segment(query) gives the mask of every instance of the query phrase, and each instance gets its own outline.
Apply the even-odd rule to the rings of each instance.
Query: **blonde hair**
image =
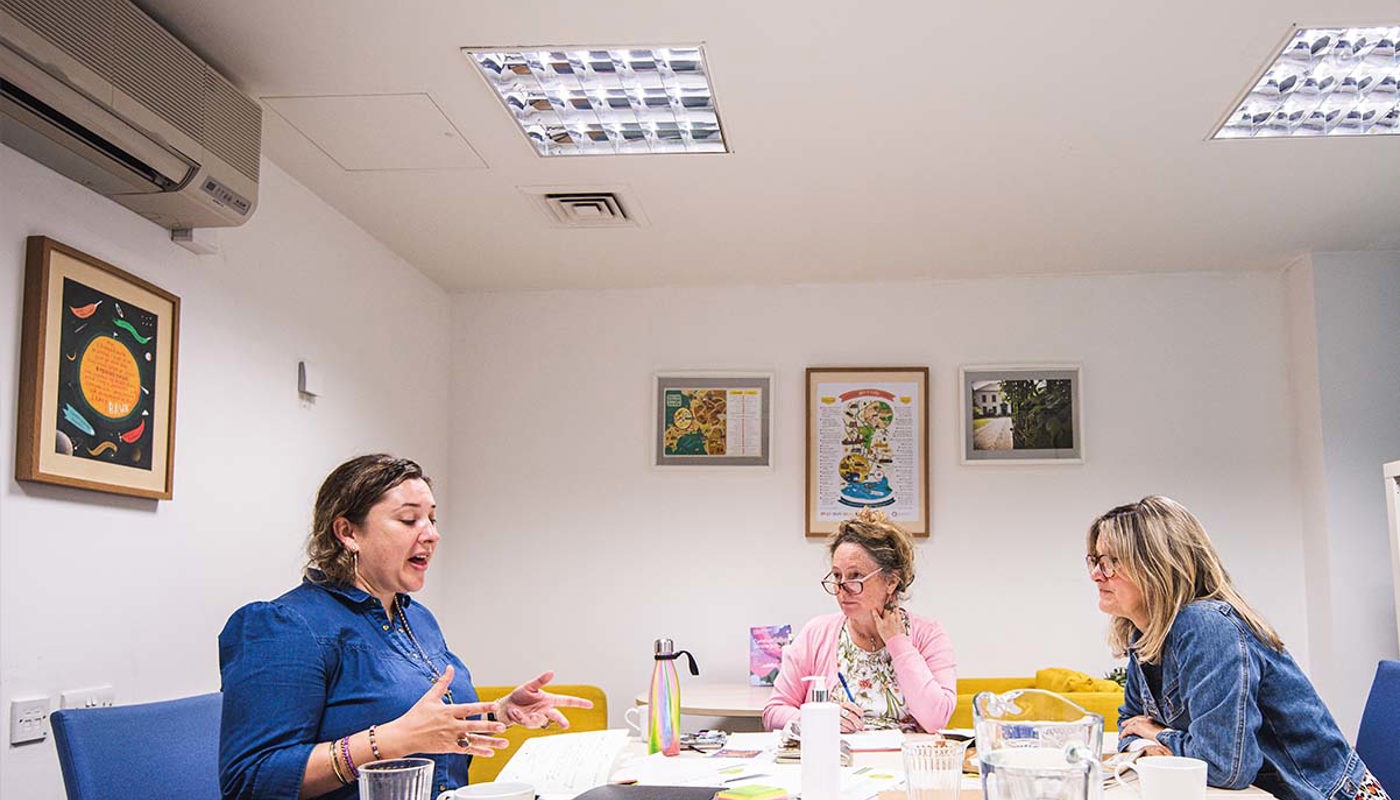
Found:
[[[1109,639],[1116,656],[1126,654],[1130,648],[1146,663],[1159,663],[1168,633],[1179,612],[1192,600],[1211,599],[1227,602],[1262,641],[1278,652],[1284,647],[1276,632],[1240,597],[1200,521],[1182,505],[1164,496],[1148,496],[1137,502],[1113,508],[1093,521],[1087,535],[1088,553],[1098,554],[1100,545],[1117,560],[1116,569],[1140,588],[1148,617],[1146,629],[1139,632],[1132,621],[1123,617],[1113,618]],[[1141,634],[1134,643],[1133,634]]]
[[[915,579],[915,553],[911,536],[880,511],[863,507],[853,518],[841,522],[828,540],[829,554],[834,555],[838,546],[849,542],[857,545],[867,552],[881,569],[896,579],[895,598],[902,601],[906,598],[906,591]]]

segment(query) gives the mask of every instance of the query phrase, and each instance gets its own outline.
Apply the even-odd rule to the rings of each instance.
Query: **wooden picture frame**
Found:
[[[960,369],[961,427],[962,440],[961,459],[962,464],[1074,464],[1083,462],[1083,437],[1080,366],[1076,364],[965,366]]]
[[[655,374],[653,384],[654,435],[653,440],[653,467],[771,467],[772,375],[763,373],[671,372]]]
[[[31,236],[27,241],[20,367],[16,453],[16,479],[153,499],[171,499],[172,493],[180,298],[134,275],[46,236]]]
[[[806,492],[805,535],[809,537],[828,536],[838,524],[864,508],[878,508],[913,536],[930,535],[928,367],[813,367],[806,370]]]

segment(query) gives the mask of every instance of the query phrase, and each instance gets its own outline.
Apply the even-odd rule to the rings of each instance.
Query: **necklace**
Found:
[[[405,632],[417,651],[424,664],[426,664],[434,682],[441,680],[442,674],[437,668],[421,646],[415,636],[405,614],[402,598],[396,598],[396,608],[399,619]],[[447,687],[443,698],[444,702],[450,705],[453,701],[451,688]]]

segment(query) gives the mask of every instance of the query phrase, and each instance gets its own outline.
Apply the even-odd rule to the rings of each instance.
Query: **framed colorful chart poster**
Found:
[[[928,367],[846,367],[842,368],[811,368],[807,369],[806,536],[829,536],[839,523],[864,508],[878,509],[915,537],[929,534],[928,405]]]
[[[44,236],[27,239],[16,465],[16,478],[148,498],[172,498],[176,376],[180,298],[116,267]]]
[[[694,374],[659,374],[655,377],[654,396],[655,432],[654,465],[658,467],[681,466],[770,466],[771,375],[698,373]]]

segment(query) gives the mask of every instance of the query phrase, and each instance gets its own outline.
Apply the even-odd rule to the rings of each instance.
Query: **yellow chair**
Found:
[[[571,725],[566,731],[554,725],[546,729],[528,729],[513,725],[501,736],[511,742],[507,747],[496,752],[494,757],[473,757],[469,770],[469,783],[474,784],[494,780],[525,739],[534,737],[586,731],[603,730],[607,728],[608,720],[606,695],[600,687],[593,685],[549,684],[546,688],[550,693],[575,696],[589,700],[594,704],[592,709],[564,708],[560,709]],[[484,702],[496,700],[512,691],[515,686],[475,686],[480,700]]]
[[[975,695],[984,691],[1000,693],[1023,688],[1036,688],[1056,692],[1089,711],[1103,715],[1105,732],[1117,731],[1118,711],[1124,700],[1124,690],[1115,683],[1069,670],[1052,668],[1038,671],[1035,677],[961,678],[957,680],[958,702],[953,715],[948,724],[949,728],[969,728],[973,727],[972,702]]]

